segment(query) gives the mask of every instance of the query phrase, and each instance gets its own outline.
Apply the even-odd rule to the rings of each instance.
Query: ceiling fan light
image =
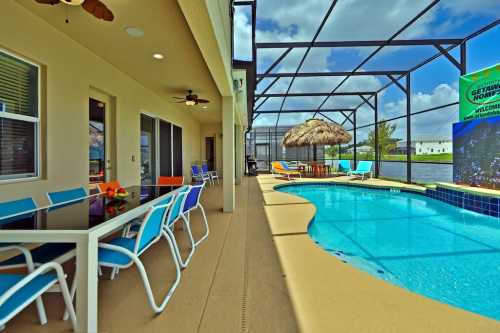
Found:
[[[65,4],[72,6],[78,6],[82,5],[82,3],[86,0],[59,0]]]
[[[196,102],[191,100],[186,100],[185,104],[188,106],[192,106],[196,105]]]

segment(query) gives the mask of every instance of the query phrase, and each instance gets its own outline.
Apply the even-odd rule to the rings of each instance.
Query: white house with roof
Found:
[[[451,139],[447,138],[427,137],[420,137],[420,140],[415,140],[411,142],[411,153],[417,155],[427,155],[448,153],[452,153],[453,148]],[[398,141],[397,144],[396,151],[400,153],[406,153],[406,141]]]
[[[452,153],[453,147],[451,139],[447,138],[435,138],[433,139],[427,139],[415,140],[415,151],[416,155],[428,155],[437,154]]]

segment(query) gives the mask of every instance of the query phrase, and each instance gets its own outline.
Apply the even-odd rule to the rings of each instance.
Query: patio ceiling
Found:
[[[280,1],[275,0],[259,1],[236,1],[235,5],[256,5],[256,28],[254,51],[257,69],[254,106],[252,119],[265,118],[268,126],[280,126],[284,117],[299,122],[308,118],[316,117],[343,123],[352,122],[354,112],[361,111],[373,111],[375,103],[375,94],[392,85],[404,92],[407,87],[406,78],[410,72],[441,56],[449,61],[462,75],[466,70],[466,55],[465,42],[479,34],[498,25],[498,12],[500,4],[492,0],[481,0],[473,5],[469,1],[437,0],[416,1],[403,0],[396,2],[388,0],[376,1],[348,0]]]
[[[176,0],[154,0],[146,1],[128,0],[104,0],[116,17],[112,23],[97,20],[79,7],[39,5],[33,0],[18,0],[19,4],[49,23],[58,30],[84,46],[159,95],[164,97],[167,102],[172,103],[172,96],[184,96],[187,90],[191,89],[202,98],[212,101],[206,110],[196,107],[188,107],[183,104],[171,104],[190,112],[203,123],[221,122],[221,98],[218,90]],[[144,31],[144,36],[140,38],[130,37],[124,30],[124,27],[138,27]],[[160,61],[153,59],[152,54],[163,53],[166,58]],[[67,15],[69,19],[69,24],[64,23]]]

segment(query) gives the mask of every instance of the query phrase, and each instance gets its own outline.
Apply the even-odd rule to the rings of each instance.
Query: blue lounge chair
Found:
[[[357,166],[356,170],[351,171],[347,174],[350,175],[356,175],[361,176],[362,180],[366,179],[365,178],[365,175],[369,175],[371,179],[372,175],[372,170],[371,172],[373,162],[371,161],[360,161]]]
[[[338,169],[339,172],[342,172],[348,174],[352,171],[351,167],[350,162],[349,160],[339,160]]]
[[[43,325],[47,323],[47,319],[41,295],[58,282],[70,318],[73,326],[73,330],[76,330],[76,317],[62,267],[58,264],[53,262],[45,263],[36,269],[33,262],[29,251],[22,246],[12,245],[0,247],[0,251],[9,251],[16,250],[21,252],[25,260],[25,264],[28,269],[28,274],[0,274],[0,330],[3,329],[8,321],[34,301],[36,302],[40,323]],[[55,273],[47,274],[51,271],[55,271]]]
[[[113,270],[127,268],[135,264],[137,267],[143,282],[149,304],[155,313],[159,313],[164,310],[179,283],[181,273],[180,268],[175,251],[172,240],[164,230],[164,222],[168,211],[172,204],[173,199],[167,198],[150,209],[144,218],[144,222],[140,226],[139,231],[135,237],[130,238],[122,237],[118,237],[106,243],[99,243],[99,252],[98,250],[99,265],[113,268]],[[150,247],[162,238],[165,238],[169,246],[176,269],[177,275],[175,280],[159,305],[155,301],[152,289],[145,269],[140,258]]]
[[[77,188],[66,190],[54,192],[47,192],[47,196],[51,206],[61,205],[73,202],[80,200],[88,196],[86,190],[82,187]]]
[[[211,181],[210,177],[208,174],[204,174],[197,165],[192,165],[191,167],[192,177],[195,182],[200,182]]]
[[[194,245],[197,246],[204,240],[208,237],[209,233],[209,228],[206,215],[203,207],[200,202],[200,199],[205,185],[204,183],[200,185],[191,186],[186,198],[184,202],[182,213],[188,220],[190,223],[190,212],[197,209],[200,209],[203,219],[205,227],[205,234],[197,241],[196,241]]]

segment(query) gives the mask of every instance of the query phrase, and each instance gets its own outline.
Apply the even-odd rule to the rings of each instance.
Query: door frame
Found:
[[[213,136],[205,136],[205,158],[207,161],[208,164],[208,158],[206,146],[207,140],[208,138],[212,139],[212,143],[213,147],[212,151],[213,157],[213,166],[212,170],[217,170],[217,160],[216,139],[216,135],[211,135]]]
[[[116,140],[116,108],[115,97],[97,88],[90,86],[87,102],[87,119],[89,119],[89,108],[90,98],[98,101],[104,103],[104,131],[105,155],[104,178],[106,182],[117,178],[117,163]]]

